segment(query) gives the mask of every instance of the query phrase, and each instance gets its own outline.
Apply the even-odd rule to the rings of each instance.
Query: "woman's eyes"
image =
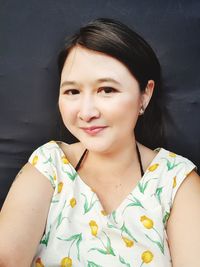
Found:
[[[107,86],[98,88],[97,93],[103,94],[106,95],[117,92],[117,90],[115,88],[111,87],[105,87]],[[80,94],[80,90],[76,89],[66,89],[64,92],[65,95],[75,95]]]

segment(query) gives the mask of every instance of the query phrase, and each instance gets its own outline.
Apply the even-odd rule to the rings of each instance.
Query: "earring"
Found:
[[[145,108],[142,106],[139,112],[139,115],[143,115],[145,111]]]

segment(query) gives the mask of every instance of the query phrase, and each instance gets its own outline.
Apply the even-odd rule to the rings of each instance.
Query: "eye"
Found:
[[[117,90],[115,88],[111,87],[100,87],[98,90],[99,93],[109,94],[117,92]]]
[[[69,95],[75,95],[80,93],[78,89],[68,89],[64,91],[64,94]]]

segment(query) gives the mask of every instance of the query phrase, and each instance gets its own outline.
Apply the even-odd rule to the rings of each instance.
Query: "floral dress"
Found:
[[[66,157],[64,153],[54,140],[36,149],[29,158],[29,162],[39,170],[51,183],[54,189],[54,193],[51,202],[46,225],[45,232],[41,240],[31,266],[34,267],[54,267],[58,266],[65,267],[164,267],[172,267],[166,232],[166,225],[177,190],[185,178],[195,167],[193,163],[187,159],[161,148],[133,190],[111,214],[106,214],[96,194],[88,185],[84,183]]]

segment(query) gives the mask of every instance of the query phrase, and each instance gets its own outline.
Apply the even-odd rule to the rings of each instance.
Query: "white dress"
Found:
[[[36,149],[29,159],[29,162],[37,168],[51,183],[54,188],[54,194],[52,198],[46,225],[45,233],[38,247],[32,266],[37,267],[54,267],[58,266],[65,267],[164,267],[172,267],[167,240],[166,229],[166,225],[174,199],[177,190],[185,178],[195,167],[193,163],[187,159],[161,148],[134,189],[123,201],[114,212],[110,214],[106,214],[96,194],[81,178],[70,163],[59,146],[54,140]]]

